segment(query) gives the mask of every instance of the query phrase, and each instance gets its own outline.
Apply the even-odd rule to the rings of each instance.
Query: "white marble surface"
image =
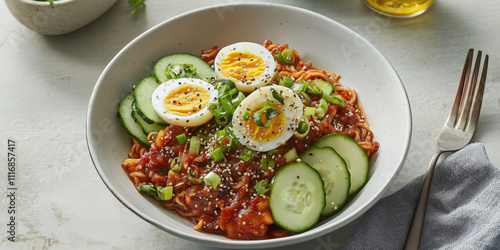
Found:
[[[42,36],[24,27],[8,12],[4,0],[0,2],[0,188],[0,249],[126,249],[139,247],[149,249],[215,249],[188,242],[165,233],[137,217],[120,203],[107,189],[94,169],[87,150],[85,138],[85,121],[88,102],[96,80],[105,66],[119,50],[134,38],[149,28],[175,15],[205,6],[231,2],[222,0],[215,1],[147,0],[147,7],[132,17],[127,1],[118,1],[107,13],[94,22],[78,31],[63,36]],[[385,18],[372,13],[359,1],[321,0],[273,0],[268,1],[300,7],[314,11],[336,20],[364,36],[384,54],[399,73],[408,93],[413,115],[413,135],[409,155],[399,176],[387,194],[395,191],[414,177],[424,173],[434,149],[434,142],[446,118],[452,103],[466,52],[470,48],[480,49],[490,55],[490,65],[482,112],[476,134],[473,139],[485,145],[491,161],[500,168],[500,141],[500,74],[497,62],[500,55],[500,5],[494,0],[437,0],[428,12],[416,18],[406,20]],[[10,220],[8,189],[8,140],[15,141],[16,165],[15,177],[16,243],[7,240]],[[320,238],[295,246],[281,249],[337,249],[354,228],[355,222],[342,229]]]

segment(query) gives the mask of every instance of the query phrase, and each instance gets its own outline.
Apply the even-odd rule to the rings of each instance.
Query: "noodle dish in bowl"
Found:
[[[336,230],[360,216],[383,195],[398,173],[408,150],[411,127],[409,104],[403,86],[394,70],[383,56],[363,38],[332,20],[312,12],[292,7],[272,4],[235,4],[222,20],[213,7],[194,11],[166,21],[147,31],[129,44],[110,62],[99,79],[89,105],[87,128],[89,151],[99,174],[112,193],[126,206],[145,220],[173,235],[211,246],[253,248],[280,246],[306,241]],[[198,19],[206,20],[209,28],[195,27]],[[110,123],[114,129],[102,131],[102,123]],[[319,46],[312,46],[306,37],[314,37]],[[239,19],[242,14],[257,22],[250,22]],[[270,15],[254,15],[263,11],[274,13]],[[399,121],[389,126],[388,121]],[[167,32],[178,36],[166,36]]]

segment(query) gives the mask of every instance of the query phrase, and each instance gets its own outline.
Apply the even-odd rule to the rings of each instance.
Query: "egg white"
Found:
[[[225,47],[220,50],[217,55],[214,61],[214,66],[216,74],[219,79],[228,79],[234,81],[239,91],[246,93],[249,93],[270,83],[275,74],[276,63],[270,51],[263,46],[259,44],[250,42],[239,42]],[[237,51],[248,52],[252,53],[260,57],[264,61],[265,67],[264,72],[259,76],[253,80],[244,82],[229,78],[222,74],[221,69],[221,62],[227,55],[233,51]]]
[[[153,93],[152,100],[153,107],[158,115],[165,121],[170,124],[187,127],[192,127],[201,125],[209,121],[213,116],[213,115],[208,108],[209,104],[217,101],[218,92],[215,86],[203,80],[192,78],[182,78],[178,79],[173,79],[160,84]],[[207,104],[201,109],[188,115],[179,115],[168,111],[164,106],[164,100],[169,93],[185,85],[196,86],[203,88],[210,93],[210,99]]]
[[[272,85],[260,88],[249,95],[243,100],[234,112],[232,123],[234,129],[234,133],[239,142],[253,150],[262,152],[269,151],[283,145],[286,141],[292,137],[298,126],[299,121],[303,115],[303,104],[299,96],[292,89],[278,85]],[[276,103],[277,101],[273,96],[272,91],[273,89],[280,94],[284,101],[283,110],[279,110],[279,112],[284,112],[286,120],[286,127],[283,128],[278,137],[273,140],[264,142],[253,140],[252,137],[247,128],[247,124],[249,120],[244,119],[243,116],[247,109],[252,110],[253,107],[263,103],[267,100],[271,100]]]

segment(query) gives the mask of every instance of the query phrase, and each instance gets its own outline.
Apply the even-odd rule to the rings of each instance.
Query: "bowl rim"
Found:
[[[14,1],[21,2],[28,5],[45,6],[52,6],[61,5],[72,2],[76,1],[78,0],[54,0],[52,5],[49,1],[44,1],[26,0],[12,0]]]
[[[260,248],[277,247],[299,243],[320,237],[333,231],[341,228],[361,216],[379,200],[389,188],[398,175],[408,154],[412,133],[412,117],[410,104],[407,93],[401,79],[392,65],[385,56],[366,39],[357,33],[333,19],[307,9],[283,4],[254,2],[240,3],[217,4],[188,11],[165,20],[148,29],[136,37],[120,50],[106,66],[99,77],[91,95],[88,107],[86,121],[86,139],[90,157],[97,172],[107,188],[122,204],[139,217],[162,230],[170,234],[183,239],[191,239],[200,244],[211,246],[227,248],[231,247],[248,248]],[[361,40],[389,66],[389,70],[398,81],[398,85],[404,94],[404,99],[407,110],[405,120],[409,126],[404,130],[409,132],[400,140],[404,142],[404,153],[397,160],[399,164],[396,171],[389,177],[385,179],[384,188],[380,189],[377,193],[364,202],[364,206],[358,208],[352,213],[336,223],[335,228],[326,228],[326,230],[318,231],[313,229],[299,234],[281,238],[258,240],[236,240],[227,238],[221,239],[217,238],[208,240],[195,238],[191,235],[173,230],[162,225],[146,214],[136,210],[111,184],[108,178],[103,172],[97,159],[94,158],[95,150],[92,145],[91,140],[92,140],[90,131],[93,105],[96,100],[96,93],[104,84],[103,79],[112,64],[130,47],[137,41],[140,40],[159,29],[164,25],[169,22],[212,9],[221,8],[227,6],[237,6],[241,8],[248,7],[274,7],[283,8],[310,15],[329,23]]]

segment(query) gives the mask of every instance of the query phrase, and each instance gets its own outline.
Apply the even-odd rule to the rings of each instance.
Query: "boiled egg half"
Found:
[[[260,44],[248,42],[239,42],[222,48],[218,53],[214,61],[214,66],[216,74],[219,79],[228,79],[235,82],[236,86],[241,92],[248,93],[268,84],[275,75],[276,63],[270,51]]]
[[[270,85],[258,89],[249,95],[242,101],[233,114],[232,124],[234,129],[234,133],[239,142],[251,149],[262,152],[269,151],[282,145],[293,135],[297,128],[300,120],[303,114],[303,104],[299,96],[292,89],[279,85]],[[274,113],[270,116],[270,112]]]
[[[191,78],[181,78],[179,79],[173,79],[160,84],[153,93],[152,98],[152,105],[156,112],[162,119],[171,124],[186,127],[192,127],[201,125],[209,121],[213,116],[213,115],[208,108],[208,104],[217,101],[217,97],[218,91],[213,85],[203,80]]]

